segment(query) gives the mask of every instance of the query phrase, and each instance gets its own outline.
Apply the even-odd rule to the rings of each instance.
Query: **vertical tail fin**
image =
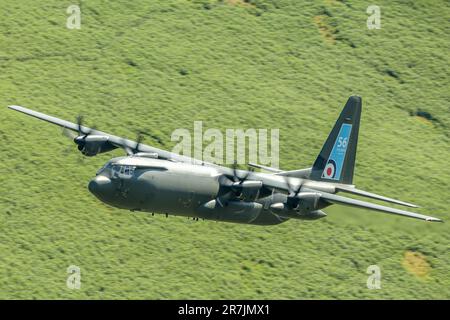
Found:
[[[333,182],[347,184],[352,184],[356,153],[361,112],[361,97],[357,96],[351,96],[348,100],[327,139],[323,146],[321,151],[314,163],[310,176],[312,180]]]

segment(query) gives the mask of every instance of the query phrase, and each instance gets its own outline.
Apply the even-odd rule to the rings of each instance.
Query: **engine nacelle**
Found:
[[[261,211],[263,207],[260,203],[253,202],[235,201],[227,201],[223,202],[218,199],[215,199],[208,202],[203,205],[198,209],[199,217],[207,219],[222,221],[241,223],[250,223],[257,218]]]
[[[298,199],[298,204],[294,207],[290,204],[282,202],[273,203],[270,207],[270,210],[274,213],[283,217],[301,219],[309,220],[313,220],[321,218],[326,216],[326,214],[320,210],[318,210],[320,205],[319,201],[320,199],[320,194],[312,192],[303,192],[296,196],[296,199]]]
[[[302,214],[305,214],[319,209],[319,206],[320,194],[312,192],[304,192],[302,193],[301,193],[296,197],[300,199],[300,200],[297,207],[296,206],[295,210]]]
[[[79,136],[74,139],[74,142],[78,145],[78,149],[83,155],[88,156],[94,156],[98,154],[110,151],[117,148],[117,147],[108,142],[109,138],[110,137],[98,135],[89,135],[87,136]]]

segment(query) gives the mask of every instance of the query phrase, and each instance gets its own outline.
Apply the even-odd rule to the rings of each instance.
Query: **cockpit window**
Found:
[[[113,165],[112,168],[113,172],[116,173],[123,175],[130,176],[132,176],[134,172],[135,168],[135,166],[119,165]]]
[[[107,169],[111,168],[112,164],[109,162],[107,162],[104,166],[97,171],[96,175],[98,175]]]

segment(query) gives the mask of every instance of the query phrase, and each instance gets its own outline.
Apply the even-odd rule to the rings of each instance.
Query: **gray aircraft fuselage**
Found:
[[[89,183],[89,190],[101,201],[114,207],[136,211],[152,212],[221,221],[261,225],[275,225],[290,219],[314,220],[327,216],[321,209],[333,204],[338,204],[429,221],[442,222],[439,218],[337,195],[342,192],[409,207],[417,207],[417,205],[358,189],[354,186],[353,181],[361,111],[361,97],[351,96],[347,101],[325,142],[312,167],[287,171],[255,164],[248,165],[271,172],[270,174],[237,169],[235,164],[233,169],[170,152],[141,143],[143,137],[139,134],[135,142],[81,125],[82,117],[77,117],[77,124],[19,106],[10,106],[9,108],[62,127],[64,134],[72,140],[83,155],[92,156],[119,148],[123,149],[128,156],[111,159],[104,167],[97,172],[97,176]]]
[[[282,223],[290,218],[307,219],[316,219],[325,216],[323,212],[315,210],[301,212],[292,210],[292,212],[275,213],[271,208],[272,203],[286,203],[287,195],[273,191],[267,192],[259,190],[257,194],[252,194],[247,197],[233,193],[228,190],[222,192],[219,177],[223,175],[221,167],[215,167],[173,162],[164,160],[130,156],[112,159],[98,172],[96,177],[89,183],[88,188],[98,199],[105,203],[118,208],[139,211],[151,212],[220,221],[262,225],[272,225]],[[253,177],[257,176],[261,180],[278,180],[280,184],[286,183],[283,178],[261,173],[252,173]],[[295,179],[299,184],[302,179]]]

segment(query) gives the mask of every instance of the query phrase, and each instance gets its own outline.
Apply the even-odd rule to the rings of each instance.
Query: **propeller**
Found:
[[[92,129],[82,131],[84,130],[83,129],[83,124],[84,118],[82,115],[78,115],[76,119],[77,129],[77,134],[71,131],[66,128],[63,128],[63,134],[67,137],[74,141],[78,146],[78,150],[82,152],[82,154],[86,143],[86,139],[90,134],[96,130],[94,125]]]
[[[245,180],[247,180],[248,177],[251,172],[251,170],[247,171],[247,172],[244,177],[239,177],[237,173],[237,162],[238,161],[234,160],[233,167],[233,181],[235,182],[239,182],[239,185],[242,185]]]
[[[80,137],[83,133],[82,128],[82,124],[84,119],[84,115],[83,117],[81,114],[77,116],[76,121],[76,122],[78,126],[78,134]]]
[[[72,140],[73,140],[77,137],[77,133],[76,135],[73,131],[71,131],[64,127],[62,131],[63,135],[64,135]]]
[[[65,136],[69,138],[73,141],[77,136],[77,134],[71,131],[66,128],[63,128],[62,133]],[[66,157],[72,154],[72,145],[68,145],[62,152],[62,155],[66,156]],[[84,156],[78,153],[76,156],[77,158],[77,162],[80,164],[84,164]]]
[[[237,161],[234,161],[232,169],[233,174],[232,177],[225,175],[221,175],[219,178],[219,183],[221,187],[225,187],[221,193],[224,195],[221,199],[226,199],[230,196],[235,197],[240,197],[242,194],[242,190],[241,188],[246,180],[247,180],[250,174],[253,170],[246,172],[244,176],[239,176],[237,166]]]
[[[137,135],[136,140],[136,144],[134,148],[132,149],[131,150],[133,154],[138,153],[139,151],[139,147],[144,139],[144,136],[142,132],[138,132]]]
[[[297,197],[300,192],[302,185],[302,183],[299,184],[297,188],[294,187],[289,180],[289,176],[285,176],[285,180],[288,188],[289,193],[287,199],[287,204],[290,208],[294,208],[293,209],[297,207],[300,201],[301,200]]]
[[[122,139],[122,145],[124,150],[126,151],[127,155],[131,156],[139,152],[140,152],[139,148],[142,143],[143,139],[144,141],[144,136],[142,132],[140,131],[138,131],[136,138],[136,144],[132,147],[128,146],[125,139]]]

